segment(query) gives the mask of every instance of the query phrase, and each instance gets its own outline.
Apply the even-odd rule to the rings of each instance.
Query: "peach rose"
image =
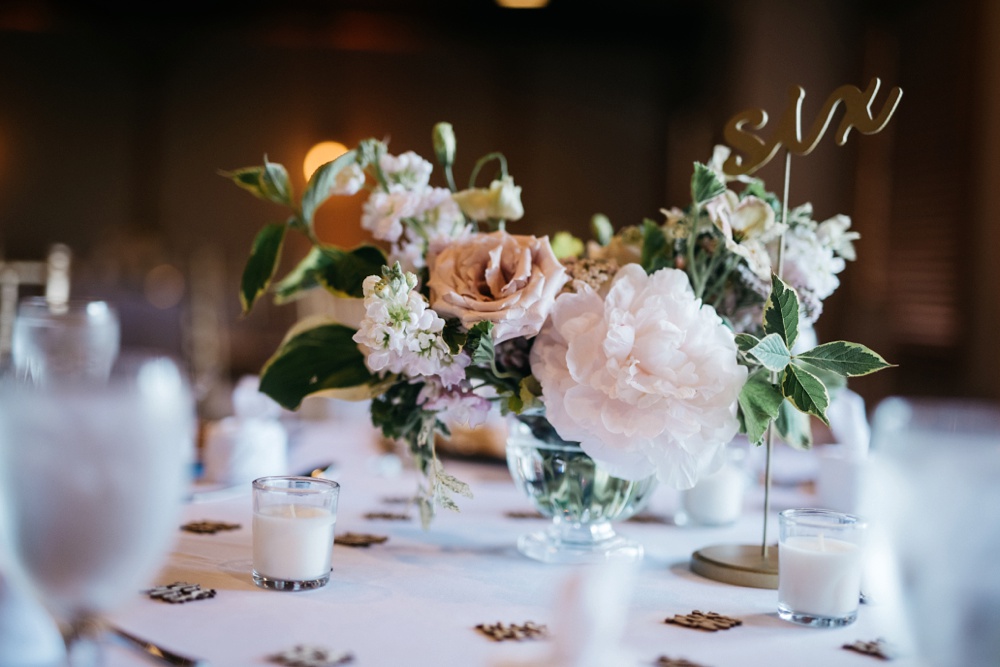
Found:
[[[503,230],[486,234],[478,234],[451,244],[429,260],[429,282],[431,307],[443,317],[457,317],[467,329],[482,321],[494,322],[493,340],[498,343],[518,337],[531,337],[537,334],[548,316],[556,296],[568,279],[565,269],[555,256],[547,237],[512,235]]]

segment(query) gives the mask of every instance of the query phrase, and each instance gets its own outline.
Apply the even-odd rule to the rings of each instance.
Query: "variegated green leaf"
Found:
[[[799,308],[798,298],[794,290],[780,279],[777,275],[772,274],[772,289],[764,307],[763,327],[765,334],[779,334],[788,349],[792,349],[798,334]]]
[[[774,372],[781,372],[791,362],[791,354],[779,335],[773,333],[767,335],[756,344],[748,353],[754,357],[766,368]]]
[[[352,338],[356,330],[339,324],[325,324],[296,333],[286,340],[266,363],[261,373],[260,390],[287,409],[296,410],[306,396],[323,390],[353,387],[371,382],[373,377],[365,364],[363,354]]]
[[[301,209],[302,219],[310,228],[313,224],[315,212],[332,194],[332,190],[336,183],[337,174],[346,166],[356,161],[356,150],[351,150],[332,161],[320,166],[311,177],[302,196]]]
[[[692,200],[697,204],[701,204],[708,201],[725,192],[726,188],[715,173],[705,165],[695,161],[691,184],[691,188]]]
[[[866,375],[893,366],[885,361],[881,356],[863,345],[845,341],[835,341],[820,345],[810,350],[797,355],[796,358],[809,363],[818,368],[833,372],[839,375],[851,377]]]
[[[783,399],[781,392],[769,381],[769,374],[761,370],[750,375],[744,385],[738,397],[738,401],[743,417],[743,422],[748,440],[753,444],[760,444],[769,423],[776,418]]]
[[[249,313],[259,296],[266,291],[276,271],[287,226],[282,223],[275,223],[266,226],[259,231],[254,240],[250,255],[245,265],[241,280],[240,297],[243,315]]]
[[[799,411],[815,416],[828,425],[826,410],[829,405],[829,397],[826,387],[816,376],[799,366],[791,364],[786,367],[783,375],[781,388],[784,395]]]
[[[789,401],[785,400],[781,404],[775,426],[779,434],[785,442],[794,448],[802,450],[810,449],[812,444],[812,436],[810,419],[809,415],[798,411]]]
[[[735,335],[735,341],[739,350],[742,352],[747,353],[759,343],[759,339],[755,336],[745,333],[739,333]]]

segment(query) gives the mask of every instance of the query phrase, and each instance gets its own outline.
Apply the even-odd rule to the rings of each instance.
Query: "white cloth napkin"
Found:
[[[259,378],[255,376],[245,376],[238,382],[233,394],[234,416],[225,418],[207,426],[203,457],[204,477],[206,481],[229,485],[245,483],[264,476],[288,474],[288,434],[279,419],[283,409],[274,400],[259,391]]]

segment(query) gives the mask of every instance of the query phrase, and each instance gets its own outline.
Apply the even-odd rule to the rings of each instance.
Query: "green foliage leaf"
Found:
[[[485,365],[490,366],[494,365],[495,359],[495,349],[492,337],[492,331],[494,326],[492,322],[484,321],[476,324],[469,330],[466,349],[470,356],[473,365]]]
[[[790,364],[786,368],[782,378],[781,390],[784,395],[799,411],[816,416],[827,425],[826,409],[829,405],[829,395],[825,386],[819,378],[800,366]]]
[[[810,449],[812,445],[812,436],[810,418],[807,414],[800,412],[788,401],[784,400],[781,404],[775,426],[779,434],[785,442],[794,448],[803,450]]]
[[[742,412],[743,423],[748,440],[754,444],[760,444],[769,423],[777,417],[780,406],[784,399],[777,387],[771,383],[768,372],[760,371],[750,374],[737,399]]]
[[[229,172],[222,171],[220,174],[230,179],[239,187],[266,201],[284,205],[291,205],[292,191],[287,172],[282,165],[268,162],[265,155],[264,165],[242,168]]]
[[[315,212],[331,195],[335,184],[337,175],[343,168],[356,161],[357,154],[355,150],[351,150],[332,161],[320,166],[311,177],[302,196],[301,211],[303,221],[311,228],[313,224]]]
[[[665,235],[661,227],[651,220],[647,219],[643,221],[642,232],[641,263],[648,275],[670,264],[667,254],[669,246]]]
[[[245,265],[241,280],[240,298],[243,315],[248,314],[256,301],[267,289],[277,269],[278,264],[287,226],[283,223],[273,223],[266,226],[259,231],[254,240],[250,255]]]
[[[519,381],[517,393],[509,396],[507,401],[503,406],[503,414],[511,413],[518,414],[531,411],[540,410],[543,406],[541,401],[542,391],[542,387],[536,378],[532,375],[528,375]]]
[[[306,396],[323,390],[353,387],[369,383],[375,379],[366,367],[363,354],[352,339],[355,329],[338,324],[325,324],[297,333],[286,340],[266,363],[261,373],[260,390],[287,409],[296,410]]]
[[[744,353],[749,353],[751,349],[755,347],[760,341],[757,337],[751,334],[743,333],[737,333],[735,336],[735,341],[739,350]]]
[[[862,376],[893,366],[885,361],[881,356],[863,345],[845,341],[835,341],[820,345],[795,357],[819,368],[847,377]]]
[[[374,246],[364,245],[348,251],[332,246],[313,247],[307,255],[275,288],[277,303],[285,303],[299,296],[304,291],[321,286],[337,296],[363,298],[363,280],[370,275],[380,275],[386,259],[381,249]]]
[[[710,200],[723,193],[727,189],[724,185],[713,171],[703,164],[695,161],[691,184],[692,201],[699,205]]]
[[[765,334],[778,334],[789,350],[793,347],[798,334],[799,308],[798,298],[794,290],[780,279],[777,275],[772,274],[772,289],[764,307],[763,327]]]
[[[773,333],[767,335],[756,344],[748,353],[755,357],[766,369],[776,372],[781,372],[791,362],[791,354],[779,335]]]
[[[262,190],[268,200],[290,207],[292,200],[292,190],[287,171],[283,165],[269,162],[265,156],[263,169],[260,176],[260,182]]]
[[[468,339],[468,335],[463,328],[461,322],[458,318],[450,318],[445,321],[445,325],[442,331],[442,336],[449,348],[450,353],[454,355],[458,354],[465,345]]]

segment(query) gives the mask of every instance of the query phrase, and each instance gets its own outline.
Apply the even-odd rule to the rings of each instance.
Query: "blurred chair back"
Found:
[[[16,315],[21,288],[25,286],[43,287],[46,300],[53,304],[64,303],[69,299],[71,254],[69,247],[63,244],[54,244],[50,249],[46,259],[35,261],[7,261],[0,257],[0,368],[8,364],[11,351],[13,323]]]

